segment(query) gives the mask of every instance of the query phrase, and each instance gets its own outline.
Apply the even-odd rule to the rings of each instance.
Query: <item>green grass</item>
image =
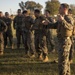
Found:
[[[47,63],[44,63],[40,61],[36,60],[38,59],[34,59],[26,58],[25,56],[24,49],[16,50],[18,49],[10,50],[12,49],[7,49],[4,51],[4,55],[2,56],[0,56],[0,75],[58,75],[58,64],[54,63],[50,63],[54,60],[57,59],[57,53],[56,52],[54,53],[49,53],[49,60],[51,60]],[[74,60],[72,65],[71,63],[71,72],[72,74],[70,75],[75,75],[75,54],[74,56]]]

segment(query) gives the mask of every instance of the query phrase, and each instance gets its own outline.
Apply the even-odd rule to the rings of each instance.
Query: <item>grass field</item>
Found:
[[[48,63],[44,63],[40,61],[36,60],[38,59],[34,59],[26,58],[25,56],[24,49],[16,50],[18,49],[10,50],[12,49],[8,49],[4,50],[4,55],[2,56],[0,56],[0,75],[58,75],[58,64],[56,63],[52,63],[53,60],[57,59],[57,53],[56,52],[54,53],[49,53],[49,62]],[[71,65],[71,75],[75,75],[75,54],[74,56],[73,63]]]

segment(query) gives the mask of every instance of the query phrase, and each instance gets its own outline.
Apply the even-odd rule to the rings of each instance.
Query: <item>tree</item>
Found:
[[[31,11],[35,10],[33,9],[35,8],[39,8],[40,10],[44,7],[42,5],[33,1],[29,1],[25,2],[21,1],[21,3],[19,3],[20,8],[23,10],[25,9],[29,9]]]
[[[60,2],[57,0],[50,0],[52,1],[47,1],[46,4],[45,10],[46,9],[50,10],[51,14],[51,15],[55,15],[58,14],[59,6],[60,6]]]

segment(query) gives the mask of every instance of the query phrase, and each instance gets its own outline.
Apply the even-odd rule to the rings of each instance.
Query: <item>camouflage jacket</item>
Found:
[[[27,16],[23,18],[22,23],[22,29],[23,31],[27,31],[31,30],[32,26],[33,26],[34,20],[31,16]]]
[[[54,21],[52,17],[46,17],[46,19],[48,19],[50,23],[54,23]]]
[[[14,30],[15,29],[21,29],[23,17],[23,15],[19,16],[18,15],[14,18],[13,23]]]
[[[47,29],[45,27],[42,22],[44,20],[46,20],[45,16],[41,15],[43,16],[40,16],[36,18],[33,26],[32,29],[35,30],[35,34],[46,34],[47,33]]]
[[[58,38],[60,38],[71,37],[72,35],[74,25],[74,21],[72,17],[73,16],[67,15],[66,16],[65,14],[64,19],[62,22],[58,22],[57,20],[57,22],[52,24],[51,23],[46,27],[49,28],[57,29],[57,34]]]
[[[7,26],[3,20],[0,20],[0,32],[6,32],[7,30]]]
[[[9,18],[4,17],[4,21],[6,24],[8,28],[7,31],[11,30],[11,26],[12,20]]]

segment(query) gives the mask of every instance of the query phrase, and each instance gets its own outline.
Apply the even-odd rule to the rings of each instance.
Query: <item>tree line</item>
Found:
[[[43,9],[43,5],[39,4],[41,3],[37,3],[34,1],[28,1],[24,2],[22,0],[19,4],[19,5],[22,10],[29,9],[27,10],[34,12],[32,11],[36,8],[39,8],[41,11]],[[50,10],[51,15],[57,15],[58,13],[58,11],[60,4],[59,0],[49,0],[44,3],[46,4],[45,9],[46,9]],[[70,7],[72,10],[72,14],[74,14],[75,16],[75,5],[73,4],[71,4]]]

